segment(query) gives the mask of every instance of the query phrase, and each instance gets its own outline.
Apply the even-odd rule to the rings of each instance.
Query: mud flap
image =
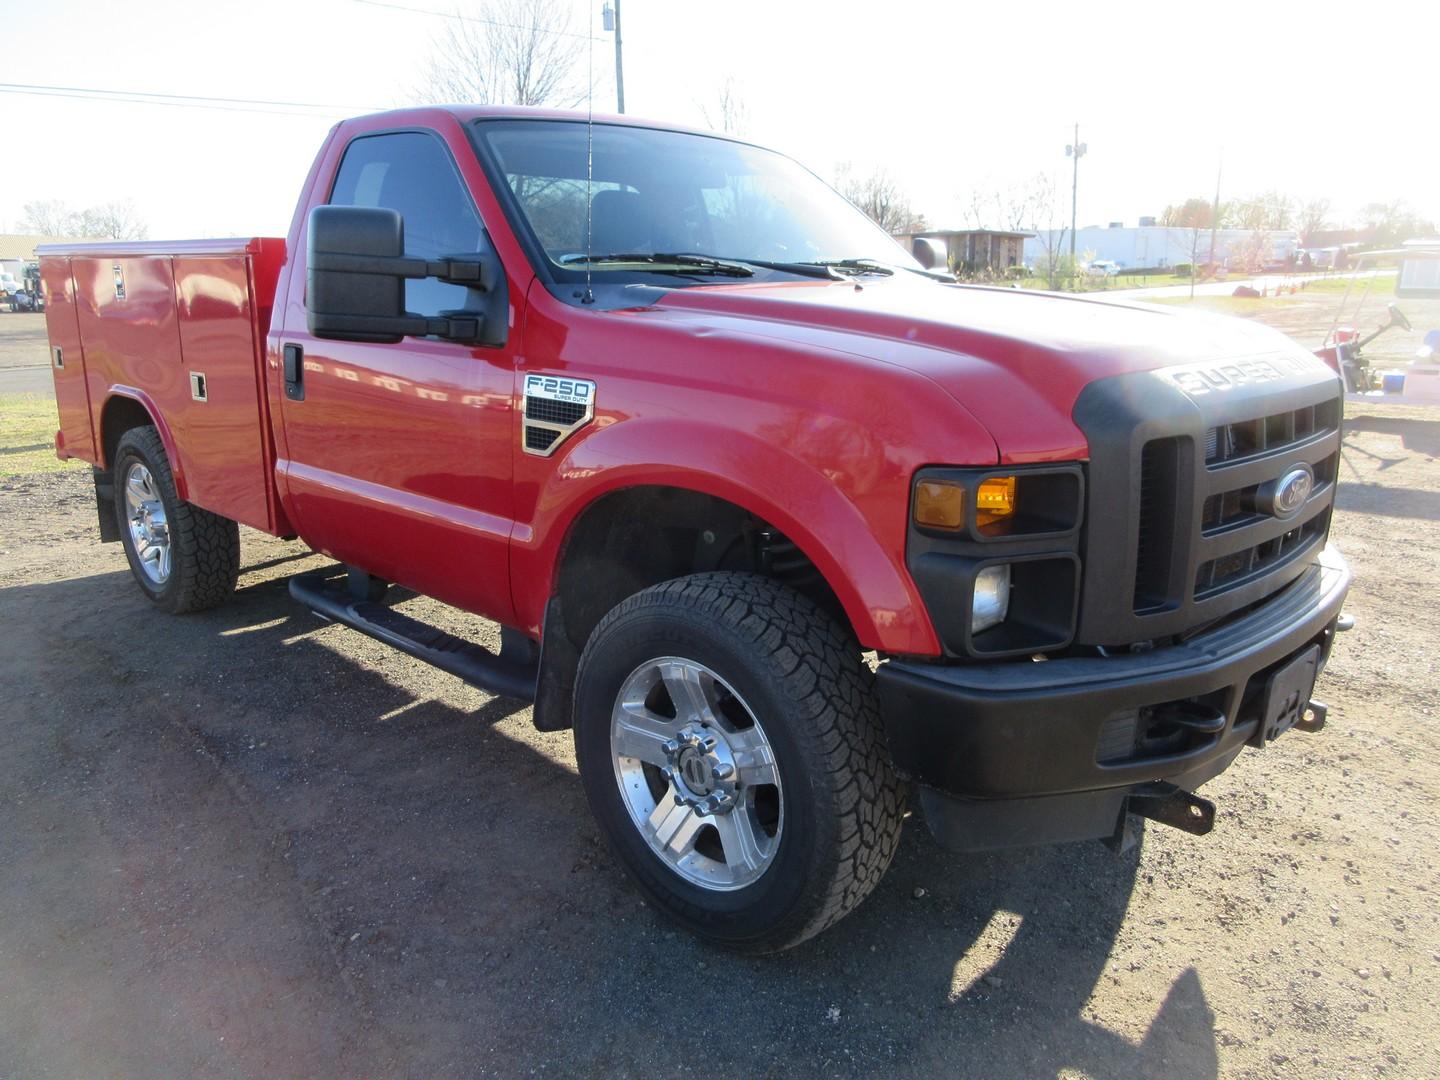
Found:
[[[94,486],[99,532],[101,542],[119,542],[121,538],[115,508],[114,476],[112,472],[92,467],[92,475]]]

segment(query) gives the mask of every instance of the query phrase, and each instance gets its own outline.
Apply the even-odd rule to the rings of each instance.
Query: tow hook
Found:
[[[1338,617],[1335,626],[1335,632],[1340,633],[1348,632],[1354,629],[1356,625],[1356,620],[1354,616],[1350,614],[1342,612]]]

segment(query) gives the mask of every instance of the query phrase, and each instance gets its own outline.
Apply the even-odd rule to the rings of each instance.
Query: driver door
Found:
[[[504,347],[488,348],[430,338],[408,338],[393,344],[321,340],[302,326],[286,326],[281,347],[301,350],[302,386],[281,400],[288,460],[282,465],[291,507],[303,536],[318,550],[346,563],[502,622],[512,617],[507,560],[512,511],[512,397],[516,333]],[[484,224],[446,143],[437,132],[411,130],[358,135],[346,147],[327,201],[331,204],[391,208],[403,215],[406,255],[428,258],[482,250]],[[406,309],[424,315],[480,306],[466,288],[432,279],[406,282]]]

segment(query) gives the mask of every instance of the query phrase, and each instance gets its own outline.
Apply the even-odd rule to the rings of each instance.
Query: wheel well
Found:
[[[116,396],[107,401],[102,414],[101,427],[102,449],[106,470],[113,469],[115,452],[120,440],[127,431],[139,427],[153,425],[154,421],[144,406],[133,398]]]
[[[761,572],[801,592],[849,625],[843,607],[822,575],[797,546],[767,522],[729,501],[692,490],[658,486],[641,486],[610,493],[586,508],[570,529],[560,556],[554,591],[564,615],[565,634],[578,653],[601,618],[625,598],[652,585],[693,573],[717,570]]]

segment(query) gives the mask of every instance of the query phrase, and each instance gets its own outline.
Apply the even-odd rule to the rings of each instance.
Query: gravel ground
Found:
[[[1440,1053],[1440,880],[1434,839],[1440,790],[1436,642],[1440,626],[1440,410],[1351,406],[1335,538],[1355,564],[1357,631],[1341,638],[1317,693],[1332,704],[1329,726],[1246,754],[1204,792],[1220,806],[1216,832],[1202,839],[1152,826],[1139,850],[1118,858],[1097,843],[959,858],[941,853],[913,818],[890,876],[855,914],[813,942],[773,960],[736,959],[678,933],[642,902],[607,854],[584,806],[568,736],[533,732],[526,707],[487,696],[352,632],[323,624],[288,600],[285,578],[323,563],[303,548],[246,531],[239,595],[223,610],[176,619],[150,612],[131,582],[118,546],[96,543],[89,478],[80,470],[0,481],[0,1079],[98,1077],[873,1074],[978,1077],[1434,1076]],[[405,609],[463,625],[469,620],[421,598]]]

